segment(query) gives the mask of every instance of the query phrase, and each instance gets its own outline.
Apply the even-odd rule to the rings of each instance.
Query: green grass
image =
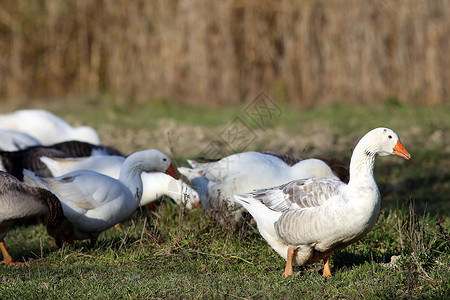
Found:
[[[286,279],[281,276],[285,261],[273,251],[255,229],[247,224],[236,233],[213,224],[200,207],[187,212],[168,201],[161,201],[152,215],[140,210],[121,226],[121,230],[111,229],[101,235],[97,247],[90,249],[88,241],[77,241],[74,247],[52,248],[44,227],[32,223],[18,224],[7,235],[5,242],[12,256],[18,261],[32,260],[31,267],[20,268],[0,266],[0,299],[60,299],[163,298],[178,299],[229,298],[364,299],[421,298],[444,299],[450,294],[450,221],[449,145],[429,137],[439,131],[447,138],[450,133],[450,106],[439,107],[407,106],[392,102],[370,106],[337,104],[309,109],[283,108],[283,114],[268,126],[270,130],[287,132],[286,136],[305,135],[316,127],[329,133],[333,139],[342,135],[359,136],[374,127],[387,125],[400,134],[404,143],[413,156],[410,162],[397,157],[377,158],[375,174],[382,196],[382,212],[378,222],[365,238],[332,256],[332,278],[322,278],[322,263],[293,268],[295,275]],[[52,110],[64,117],[99,129],[104,140],[114,142],[113,136],[107,136],[106,125],[119,132],[158,131],[160,120],[175,119],[180,129],[187,126],[197,126],[207,131],[219,130],[237,116],[242,116],[241,108],[217,109],[188,107],[168,105],[162,101],[123,108],[111,108],[107,101],[83,100],[67,108],[60,104],[52,104]],[[174,152],[178,165],[185,165],[185,159],[197,151],[196,144],[192,143],[186,151]],[[332,154],[348,161],[351,152],[345,149],[333,154],[333,149],[323,149],[323,156]],[[125,152],[136,151],[136,143],[114,145]],[[263,150],[265,140],[261,136],[261,141],[249,146],[248,150]],[[401,259],[395,264],[389,264],[393,255]],[[437,221],[443,216],[443,224]]]
[[[450,103],[439,106],[411,105],[403,104],[393,100],[380,102],[369,105],[359,104],[347,104],[338,102],[327,105],[310,108],[280,106],[280,117],[273,117],[275,122],[270,122],[270,126],[276,126],[297,133],[304,133],[312,124],[332,128],[342,134],[359,132],[363,134],[373,128],[383,126],[394,128],[399,132],[415,127],[419,127],[427,134],[439,129],[448,131],[450,127]],[[171,104],[163,100],[154,100],[143,103],[117,107],[112,105],[110,101],[101,98],[81,99],[75,98],[68,107],[65,101],[53,102],[51,110],[62,116],[74,117],[81,122],[95,127],[99,127],[106,122],[113,122],[118,127],[124,126],[135,129],[139,129],[146,125],[150,129],[155,129],[158,121],[162,119],[172,119],[182,124],[198,125],[207,127],[224,126],[238,116],[247,119],[244,110],[248,103],[239,106],[216,109],[209,107],[196,107]],[[49,106],[45,101],[37,106],[45,108]],[[258,128],[253,122],[247,122],[250,127]]]
[[[415,216],[416,223],[410,223],[408,209],[382,213],[379,223],[363,240],[333,255],[333,278],[326,279],[321,276],[321,264],[310,265],[294,268],[295,275],[285,280],[281,275],[285,262],[269,248],[254,228],[247,226],[237,233],[232,233],[213,225],[199,208],[184,215],[181,230],[179,224],[179,208],[172,204],[162,203],[154,215],[136,213],[131,220],[122,224],[122,231],[110,230],[101,236],[98,247],[90,249],[87,242],[77,242],[74,248],[66,248],[44,253],[44,258],[40,258],[39,238],[34,237],[35,242],[30,245],[20,245],[21,237],[16,235],[17,231],[36,234],[36,224],[28,228],[20,227],[10,232],[8,240],[15,257],[21,254],[36,260],[30,268],[0,267],[0,293],[3,299],[31,298],[36,299],[59,298],[104,299],[114,297],[137,298],[141,297],[164,298],[221,298],[234,297],[278,298],[285,297],[316,298],[329,297],[359,298],[426,297],[443,298],[449,291],[449,270],[448,243],[435,226],[434,220]],[[400,255],[402,260],[395,266],[385,266],[393,255]],[[412,252],[420,248],[425,250],[415,258]],[[37,230],[48,243],[43,230]],[[414,238],[419,236],[424,240],[418,241]]]

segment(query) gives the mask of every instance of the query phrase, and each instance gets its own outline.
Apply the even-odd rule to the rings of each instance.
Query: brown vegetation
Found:
[[[185,1],[173,0],[131,1],[49,0],[45,1],[3,0],[0,9],[0,98],[9,99],[64,96],[82,94],[111,96],[119,106],[131,100],[142,101],[152,98],[162,98],[196,104],[217,104],[236,103],[254,97],[263,89],[280,102],[310,104],[342,99],[358,102],[367,102],[395,96],[399,101],[438,104],[449,100],[450,82],[450,2],[443,0],[423,1],[415,0],[335,1],[281,0],[243,1],[235,0],[217,1],[201,0]]]

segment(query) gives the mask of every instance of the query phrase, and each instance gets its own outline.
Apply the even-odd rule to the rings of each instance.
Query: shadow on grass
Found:
[[[336,270],[349,267],[362,265],[368,262],[381,263],[388,263],[391,261],[391,257],[395,255],[399,255],[399,253],[388,253],[378,254],[373,252],[361,254],[357,254],[347,251],[343,250],[343,251],[334,252],[332,258],[333,265]]]

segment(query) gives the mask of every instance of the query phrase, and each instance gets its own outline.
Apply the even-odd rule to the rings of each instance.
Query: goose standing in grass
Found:
[[[208,214],[222,224],[226,224],[236,227],[242,223],[245,210],[240,204],[235,205],[233,195],[237,193],[245,193],[250,192],[255,189],[276,186],[297,179],[312,177],[324,177],[337,179],[328,165],[322,161],[317,159],[310,159],[302,160],[291,166],[286,163],[281,159],[271,154],[266,154],[258,152],[245,152],[228,156],[217,161],[208,162],[202,163],[191,160],[188,161],[192,168],[186,168],[182,167],[177,169],[190,180],[194,188],[199,194],[201,203]]]
[[[64,120],[48,111],[35,109],[30,109],[26,110],[19,110],[12,113],[0,115],[0,128],[14,130],[24,132],[35,138],[43,145],[48,145],[65,141],[75,140],[88,142],[94,144],[100,144],[100,138],[96,131],[92,128],[87,126],[73,127],[66,122]]]
[[[183,202],[186,208],[190,209],[194,206],[199,205],[199,196],[197,192],[180,179],[175,179],[171,176],[161,172],[143,172],[141,176],[143,183],[143,194],[141,199],[140,206],[146,206],[165,195],[171,198],[175,203],[179,205]],[[40,157],[41,160],[51,172],[53,177],[61,176],[65,174],[76,170],[87,169],[118,179],[120,175],[120,171],[123,163],[126,157],[112,155],[108,156],[97,156],[77,158],[56,158]]]
[[[324,267],[323,276],[331,276],[329,258],[332,252],[340,250],[357,241],[367,234],[375,224],[379,214],[381,197],[373,175],[374,164],[376,156],[385,156],[391,154],[395,154],[409,160],[411,156],[402,144],[397,134],[392,130],[385,128],[378,128],[369,132],[359,141],[352,154],[350,165],[350,182],[346,184],[336,179],[314,178],[293,181],[278,187],[253,191],[246,195],[235,195],[235,200],[244,206],[255,219],[261,234],[272,248],[287,261],[284,273],[285,277],[293,274],[292,266],[307,264],[322,259],[324,260]]]
[[[59,247],[64,240],[73,245],[74,232],[73,227],[69,220],[64,216],[61,204],[56,196],[47,190],[36,187],[31,187],[21,182],[17,178],[6,172],[0,171],[0,247],[3,257],[2,263],[9,265],[22,264],[13,261],[5,246],[4,239],[9,229],[14,222],[38,216],[45,216],[44,222],[49,235],[56,239],[56,243]]]
[[[131,216],[139,205],[143,191],[143,185],[140,173],[153,171],[164,172],[178,179],[177,175],[168,156],[159,150],[152,149],[134,153],[125,160],[121,168],[119,180],[90,170],[79,170],[54,178],[41,178],[36,176],[28,170],[24,170],[24,180],[31,185],[45,188],[53,192],[60,200],[66,217],[73,223],[75,230],[75,239],[81,240],[90,238],[93,245],[100,233],[121,222]]]

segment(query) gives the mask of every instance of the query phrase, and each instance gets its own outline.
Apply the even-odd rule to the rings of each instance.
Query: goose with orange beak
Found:
[[[143,184],[141,176],[142,172],[165,172],[178,180],[177,175],[169,157],[159,150],[151,149],[134,153],[127,157],[123,163],[118,180],[114,178],[89,170],[80,170],[71,172],[55,178],[41,178],[36,176],[28,170],[24,170],[24,179],[29,185],[45,188],[54,193],[60,200],[65,216],[73,223],[75,231],[75,240],[91,239],[93,245],[100,233],[121,222],[131,216],[139,205],[143,194]]]
[[[293,266],[308,264],[323,259],[324,263],[323,277],[331,276],[330,262],[330,255],[334,252],[342,249],[364,237],[373,227],[377,221],[380,209],[381,197],[373,175],[373,171],[376,157],[394,154],[407,159],[412,158],[395,132],[387,128],[376,128],[365,135],[359,142],[353,152],[350,163],[350,182],[346,184],[339,180],[326,178],[313,178],[298,180],[273,188],[257,190],[245,195],[234,195],[235,200],[246,208],[256,221],[259,231],[273,249],[286,260],[286,266],[282,276],[286,277],[293,274]]]
[[[174,168],[170,167],[165,173],[161,172],[145,172],[141,175],[143,183],[143,194],[141,198],[140,205],[146,207],[154,205],[154,202],[164,196],[171,198],[176,204],[180,205],[183,203],[185,208],[189,209],[199,205],[199,196],[197,192],[186,183],[180,179],[176,179],[178,176]],[[53,177],[61,176],[72,171],[84,169],[94,171],[117,179],[119,178],[122,165],[126,158],[122,156],[108,155],[94,155],[94,156],[74,158],[60,158],[40,157],[40,161],[45,164],[50,171]]]

